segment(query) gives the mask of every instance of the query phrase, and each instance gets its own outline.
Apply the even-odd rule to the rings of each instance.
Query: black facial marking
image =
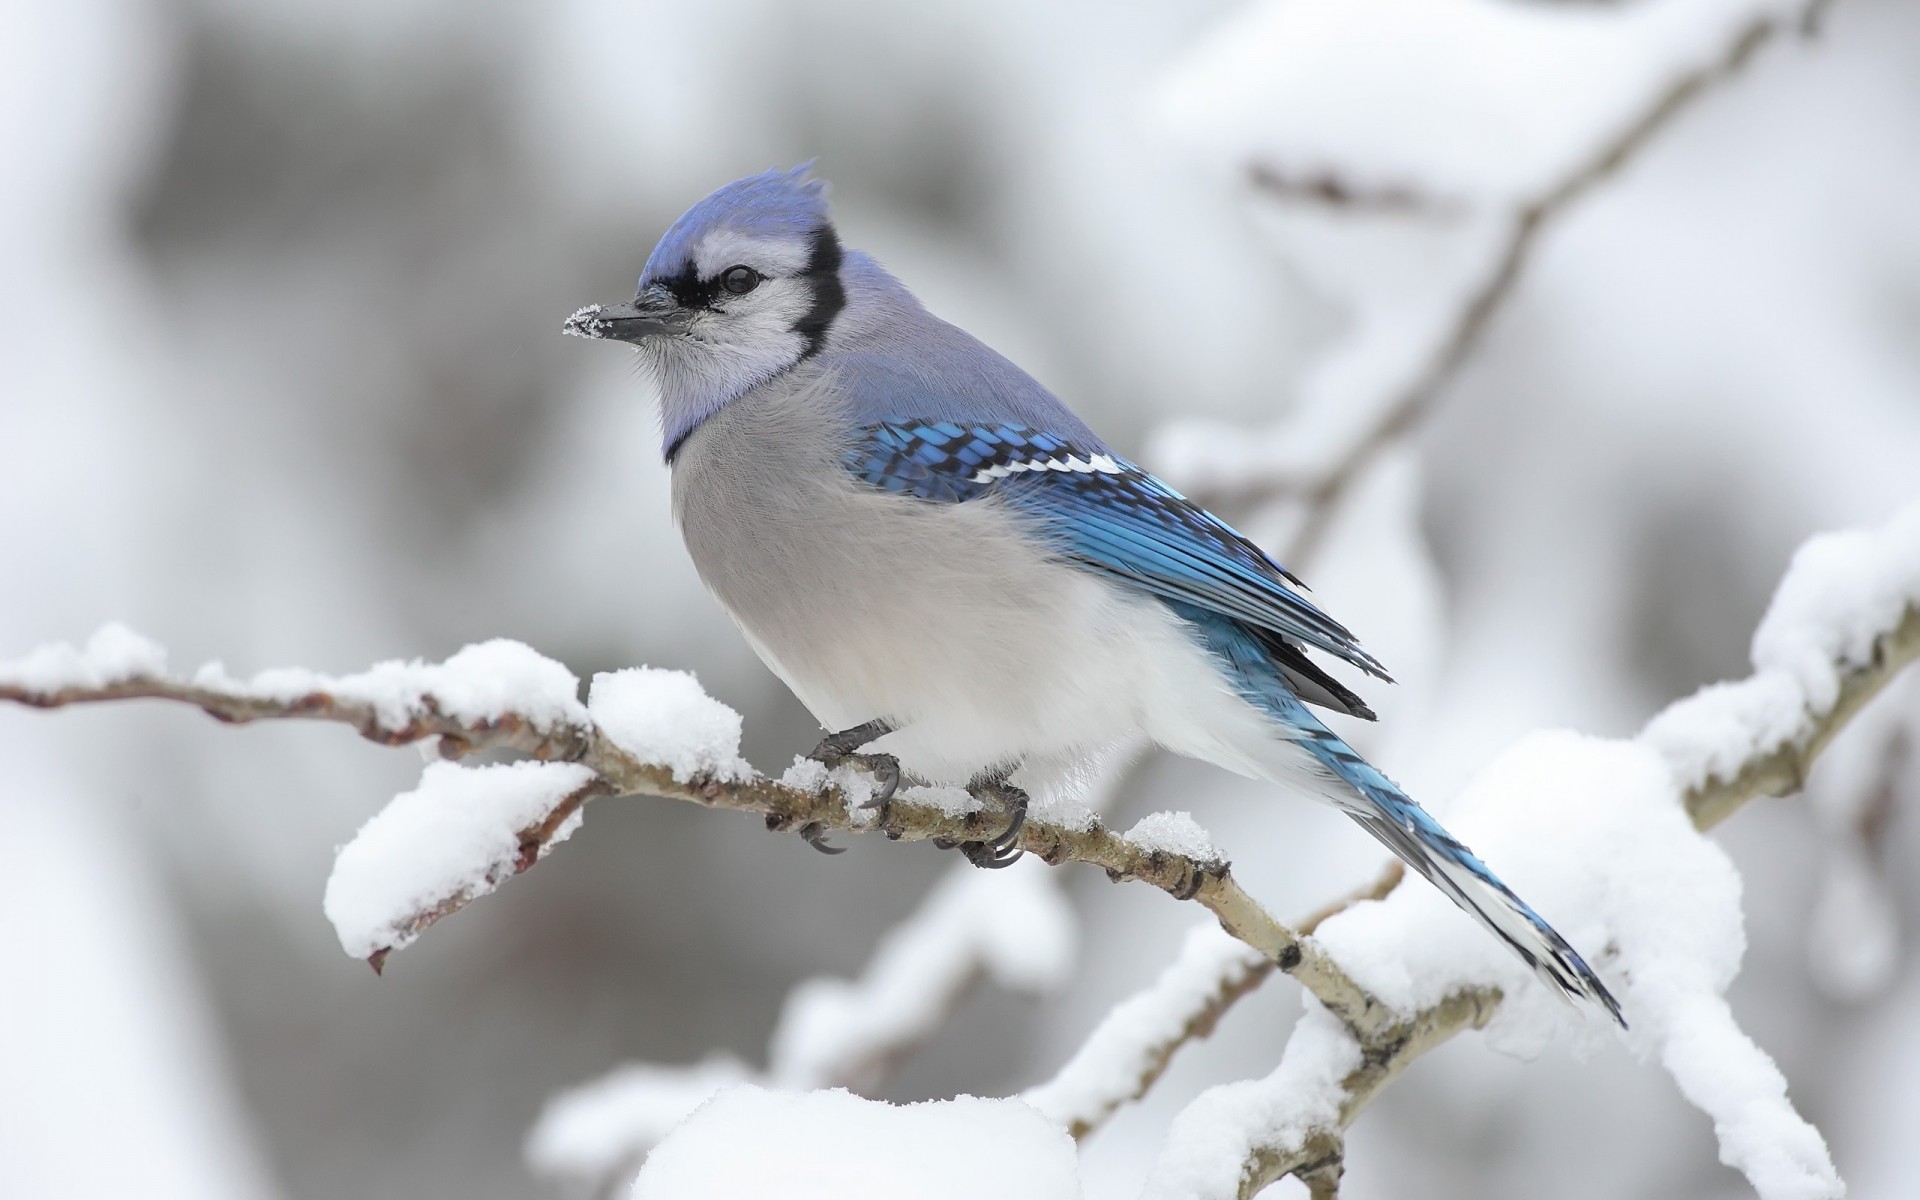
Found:
[[[795,331],[805,339],[806,345],[801,357],[805,359],[819,352],[824,345],[827,332],[833,320],[846,305],[845,290],[838,272],[842,262],[842,249],[832,226],[824,225],[814,233],[810,256],[802,276],[811,286],[814,300],[808,311],[795,325]]]
[[[718,279],[701,280],[697,275],[693,263],[689,260],[677,274],[656,281],[668,289],[681,306],[688,309],[711,309],[714,300],[723,292]]]

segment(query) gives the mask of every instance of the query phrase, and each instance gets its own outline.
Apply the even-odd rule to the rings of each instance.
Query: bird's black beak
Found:
[[[596,339],[615,340],[638,344],[649,336],[680,332],[686,328],[689,314],[669,297],[644,292],[635,302],[610,305],[589,305],[578,310],[569,317],[563,326],[563,332],[570,335]]]

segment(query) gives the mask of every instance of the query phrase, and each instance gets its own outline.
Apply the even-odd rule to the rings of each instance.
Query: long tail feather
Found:
[[[1566,940],[1501,881],[1465,845],[1341,739],[1302,711],[1310,728],[1297,728],[1301,746],[1352,794],[1329,796],[1342,810],[1506,944],[1541,978],[1569,997],[1588,1000],[1602,1008],[1624,1028],[1626,1024],[1616,999]]]
[[[1211,652],[1243,698],[1270,717],[1277,727],[1262,747],[1244,746],[1242,761],[1277,783],[1300,784],[1296,746],[1305,751],[1315,766],[1311,780],[1322,798],[1332,802],[1513,950],[1543,980],[1567,997],[1591,1001],[1625,1027],[1619,1003],[1567,941],[1494,875],[1484,863],[1398,787],[1316,718],[1292,687],[1287,658],[1277,655],[1267,636],[1221,614],[1178,603],[1170,605],[1192,624],[1201,643]],[[1271,752],[1285,749],[1284,762]]]

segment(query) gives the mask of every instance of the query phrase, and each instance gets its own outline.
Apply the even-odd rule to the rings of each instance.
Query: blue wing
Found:
[[[1381,679],[1389,678],[1381,665],[1359,645],[1353,635],[1291,588],[1297,581],[1248,539],[1147,472],[1101,448],[1077,447],[1064,437],[1012,424],[898,421],[864,427],[844,460],[855,477],[873,486],[930,501],[956,503],[995,493],[1034,520],[1068,557],[1158,597],[1230,617],[1283,639],[1326,651]]]

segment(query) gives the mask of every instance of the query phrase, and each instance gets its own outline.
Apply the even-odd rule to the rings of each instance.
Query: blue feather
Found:
[[[1067,557],[1157,597],[1225,615],[1332,654],[1377,677],[1388,678],[1384,668],[1345,629],[1290,587],[1291,576],[1251,541],[1149,473],[1095,444],[1087,448],[1054,434],[1015,424],[978,424],[906,420],[879,423],[860,430],[844,461],[849,472],[871,485],[926,500],[954,504],[994,492],[1025,517]],[[1075,459],[1084,464],[1098,457],[1112,470],[1073,470],[1045,466]]]

